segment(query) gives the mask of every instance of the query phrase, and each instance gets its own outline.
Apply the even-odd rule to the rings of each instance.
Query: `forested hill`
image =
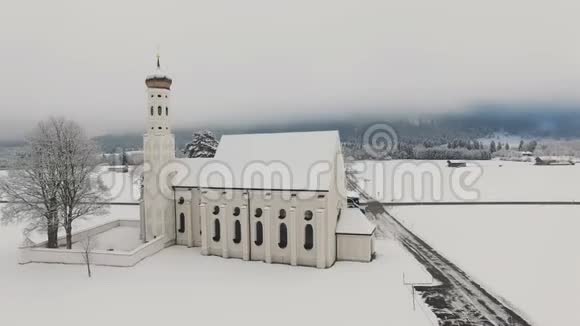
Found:
[[[580,138],[580,109],[565,108],[525,109],[501,106],[486,106],[468,112],[456,113],[424,115],[412,118],[391,118],[354,116],[337,119],[329,118],[325,120],[282,122],[265,122],[260,125],[246,125],[235,127],[206,126],[217,134],[302,131],[323,130],[339,130],[343,141],[359,139],[367,128],[375,123],[387,123],[396,130],[400,140],[406,143],[415,144],[429,141],[435,144],[443,144],[455,139],[475,139],[488,136],[496,132],[502,132],[523,137]],[[113,152],[115,148],[138,149],[142,148],[142,133],[135,132],[119,135],[105,135],[96,138],[106,152]],[[193,129],[175,129],[176,143],[177,147],[181,148],[191,140]]]

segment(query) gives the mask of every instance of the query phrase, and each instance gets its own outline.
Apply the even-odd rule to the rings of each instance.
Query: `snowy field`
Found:
[[[358,161],[353,164],[353,169],[361,172],[356,175],[360,185],[371,195],[383,202],[444,201],[580,201],[580,182],[574,182],[580,180],[580,165],[570,166],[535,166],[531,163],[501,161],[497,160],[483,161],[468,161],[468,167],[455,169],[446,167],[446,161],[427,161],[393,160],[391,161]]]
[[[486,288],[510,302],[535,325],[549,326],[558,325],[580,325],[580,297],[580,238],[578,234],[580,227],[580,206],[508,206],[399,206],[388,209],[392,214],[419,236],[473,277]],[[570,186],[573,182],[568,180],[562,187]]]
[[[333,268],[327,270],[279,265],[202,256],[198,248],[170,247],[130,268],[93,267],[93,279],[87,279],[85,267],[78,265],[40,264],[17,265],[16,247],[20,236],[17,226],[0,227],[0,319],[2,325],[160,325],[178,323],[221,325],[363,325],[395,325],[430,326],[432,316],[419,305],[414,312],[409,288],[402,283],[403,272],[408,282],[425,282],[431,278],[398,244],[386,240],[377,242],[378,259],[371,263],[338,262]]]
[[[99,170],[99,176],[102,181],[109,189],[109,193],[112,202],[122,203],[137,202],[140,196],[140,186],[138,182],[140,175],[140,170],[136,170],[134,166],[129,167],[129,172],[124,173],[109,171],[107,167],[104,167]]]

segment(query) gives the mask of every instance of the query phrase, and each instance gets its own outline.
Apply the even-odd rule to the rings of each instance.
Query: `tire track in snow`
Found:
[[[438,318],[442,326],[470,326],[483,325],[506,326],[532,326],[511,308],[502,302],[472,279],[461,269],[443,256],[404,226],[394,217],[388,213],[382,204],[374,200],[357,185],[353,177],[349,175],[347,179],[350,187],[360,193],[362,197],[368,200],[368,210],[381,232],[386,233],[399,240],[402,245],[423,265],[434,278],[442,284],[435,286],[415,286],[415,289],[421,293],[422,297],[431,308]]]

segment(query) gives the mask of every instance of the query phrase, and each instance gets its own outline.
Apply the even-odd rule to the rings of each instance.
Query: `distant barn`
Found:
[[[466,162],[453,162],[449,160],[447,162],[447,166],[450,167],[455,168],[462,167],[466,167]]]
[[[539,157],[536,157],[535,161],[535,165],[548,166],[552,166],[571,165],[575,165],[575,162],[571,160],[565,160],[547,159],[543,159]]]

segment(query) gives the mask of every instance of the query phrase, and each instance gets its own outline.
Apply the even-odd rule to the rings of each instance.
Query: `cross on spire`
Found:
[[[161,54],[157,53],[157,69],[160,70],[160,55]]]

